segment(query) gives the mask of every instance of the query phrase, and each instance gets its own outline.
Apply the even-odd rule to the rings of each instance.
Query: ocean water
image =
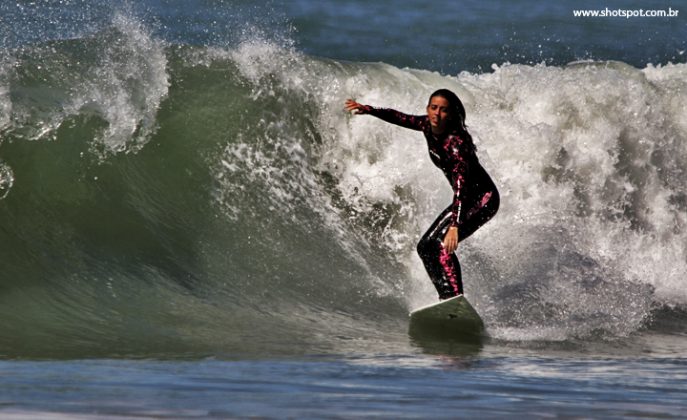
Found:
[[[687,292],[687,113],[687,12],[678,1],[522,2],[320,1],[129,1],[0,1],[0,418],[500,418],[510,416],[580,418],[682,418],[687,407]],[[487,332],[479,342],[408,335],[408,311],[437,299],[415,252],[416,240],[451,198],[450,186],[428,159],[422,136],[365,116],[346,115],[342,104],[346,98],[420,114],[431,91],[445,86],[461,96],[480,159],[502,191],[499,214],[459,248],[466,294],[484,320]],[[574,17],[574,9],[678,10],[675,17]]]

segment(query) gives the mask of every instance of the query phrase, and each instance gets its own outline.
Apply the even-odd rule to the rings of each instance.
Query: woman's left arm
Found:
[[[451,222],[450,227],[443,241],[444,246],[449,253],[453,252],[457,249],[459,241],[458,223],[461,211],[462,193],[465,183],[465,178],[468,167],[465,154],[461,153],[459,141],[450,141],[449,144],[450,149],[449,154],[453,166],[451,171],[453,184],[452,187],[454,194],[451,213]]]

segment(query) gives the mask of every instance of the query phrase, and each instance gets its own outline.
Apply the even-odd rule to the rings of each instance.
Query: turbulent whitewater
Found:
[[[345,98],[420,114],[430,93],[441,86],[454,90],[466,103],[468,124],[481,160],[500,188],[502,200],[499,215],[459,248],[466,292],[494,340],[577,342],[612,341],[655,330],[684,332],[687,304],[683,283],[687,274],[687,65],[675,64],[637,68],[621,62],[577,62],[566,65],[494,65],[490,72],[451,75],[378,63],[343,62],[306,55],[287,43],[253,34],[228,47],[180,46],[156,39],[140,22],[119,14],[108,28],[95,34],[4,50],[0,60],[0,357],[176,356],[206,354],[256,354],[387,351],[406,346],[408,309],[433,301],[436,295],[415,253],[415,241],[452,196],[444,177],[430,162],[421,135],[363,116],[349,116],[342,110]]]

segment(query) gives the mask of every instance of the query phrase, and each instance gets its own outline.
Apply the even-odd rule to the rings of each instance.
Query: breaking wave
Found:
[[[406,345],[407,310],[436,298],[415,251],[415,241],[451,197],[449,186],[428,159],[422,137],[367,116],[346,116],[341,106],[345,98],[420,114],[429,93],[439,87],[451,88],[463,98],[481,160],[501,189],[500,214],[460,247],[466,293],[484,319],[490,336],[500,340],[583,341],[626,337],[651,328],[664,318],[683,317],[687,299],[682,287],[687,271],[687,145],[687,66],[679,64],[638,69],[620,62],[580,62],[562,66],[495,65],[490,73],[449,76],[419,69],[401,69],[382,63],[341,62],[304,55],[285,43],[250,34],[230,48],[179,46],[156,40],[139,21],[117,14],[110,27],[89,36],[3,51],[0,61],[0,315],[0,354],[6,357],[84,357],[102,355],[174,355],[212,353],[389,351]]]

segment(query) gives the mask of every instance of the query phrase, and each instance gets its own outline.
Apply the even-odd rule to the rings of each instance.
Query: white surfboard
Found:
[[[413,310],[410,314],[410,331],[417,333],[445,336],[455,338],[467,335],[480,335],[484,329],[484,325],[482,320],[479,315],[467,300],[464,295],[460,295],[445,300]]]

